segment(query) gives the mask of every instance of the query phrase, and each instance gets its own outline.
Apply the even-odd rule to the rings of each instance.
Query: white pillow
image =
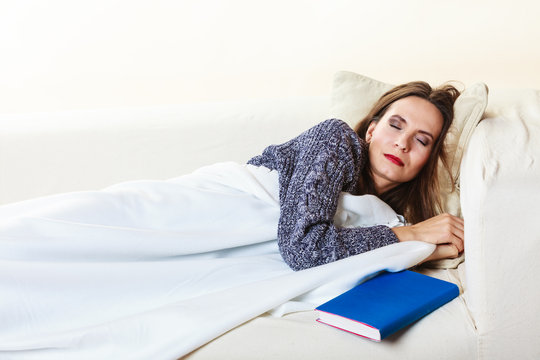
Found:
[[[447,176],[445,171],[440,171],[441,197],[443,208],[443,212],[447,212],[457,216],[461,216],[461,210],[459,198],[459,171],[463,153],[475,128],[481,119],[486,108],[488,100],[488,87],[483,83],[477,83],[466,88],[457,99],[454,105],[454,120],[445,142],[450,156],[449,161],[455,186],[452,192],[451,179]],[[353,127],[366,116],[376,101],[387,91],[395,86],[353,72],[341,71],[335,74],[332,88],[330,117],[342,119]],[[462,261],[462,257],[457,259],[437,262],[431,265],[438,267],[454,267]]]

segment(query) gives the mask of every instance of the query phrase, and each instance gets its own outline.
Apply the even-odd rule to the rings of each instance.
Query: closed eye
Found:
[[[417,138],[417,140],[421,145],[426,146],[427,146],[429,142],[426,140],[421,138]]]

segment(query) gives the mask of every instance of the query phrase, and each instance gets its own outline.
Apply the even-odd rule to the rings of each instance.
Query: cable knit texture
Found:
[[[263,166],[278,171],[279,176],[280,216],[278,228],[278,242],[281,254],[285,262],[294,270],[299,270],[317,266],[398,242],[397,238],[390,228],[384,225],[361,228],[338,228],[332,222],[337,209],[339,196],[342,191],[353,193],[358,178],[367,160],[367,144],[343,121],[336,119],[330,119],[319,124],[286,143],[267,147],[262,154],[251,159],[248,163],[257,166]]]

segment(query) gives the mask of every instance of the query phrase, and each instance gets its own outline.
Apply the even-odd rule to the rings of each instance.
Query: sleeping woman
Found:
[[[20,359],[97,358],[133,358],[133,343],[142,358],[177,358],[247,320],[341,277],[354,276],[356,281],[374,270],[415,265],[417,261],[456,257],[463,249],[463,220],[447,214],[438,215],[438,162],[447,163],[443,142],[453,119],[453,104],[460,92],[450,86],[434,89],[424,82],[414,82],[396,87],[383,95],[354,131],[344,121],[333,119],[324,121],[284,144],[270,146],[246,164],[223,163],[201,168],[191,174],[164,181],[147,180],[122,183],[97,191],[66,193],[0,206],[0,358]],[[428,250],[408,258],[406,265],[393,263],[398,256],[404,257],[409,244]],[[346,209],[345,199],[354,199],[356,214]],[[342,261],[335,261],[379,248],[383,250]],[[350,215],[354,222],[341,221]],[[413,239],[416,243],[396,244]]]
[[[447,214],[437,215],[439,207],[438,163],[447,164],[443,142],[453,119],[453,105],[460,92],[448,85],[434,90],[426,82],[412,82],[392,88],[380,98],[366,117],[353,129],[341,120],[329,119],[317,125],[284,144],[268,146],[261,154],[248,161],[247,168],[268,169],[274,173],[275,201],[271,210],[249,212],[250,217],[271,229],[265,235],[245,233],[247,240],[238,240],[238,229],[246,227],[238,215],[240,210],[253,207],[253,194],[246,193],[244,199],[219,197],[213,192],[193,190],[193,176],[189,175],[166,181],[142,181],[119,184],[100,191],[62,194],[0,206],[0,257],[7,259],[41,259],[45,256],[61,260],[117,258],[165,258],[181,255],[185,244],[196,244],[203,249],[213,249],[211,245],[203,245],[211,236],[201,234],[212,223],[222,237],[230,233],[231,243],[224,241],[215,248],[245,244],[257,238],[276,239],[276,227],[280,255],[290,268],[298,270],[314,267],[398,242],[414,240],[436,244],[435,250],[427,260],[457,257],[463,250],[464,225],[461,219]],[[385,225],[345,227],[334,222],[341,193],[376,196],[407,220],[407,226],[392,227]],[[110,240],[101,244],[93,239],[105,239],[104,231],[111,233]],[[226,176],[230,169],[218,170],[218,177]],[[144,235],[151,238],[150,245],[140,238]],[[252,225],[251,229],[258,231],[262,225]],[[163,240],[163,247],[158,246],[158,238]]]
[[[266,148],[262,154],[249,160],[249,164],[277,170],[279,174],[280,216],[278,228],[278,242],[282,257],[291,268],[297,270],[319,265],[401,241],[417,240],[437,244],[435,251],[427,260],[457,257],[463,249],[464,227],[462,219],[446,214],[436,216],[440,203],[437,196],[439,188],[437,172],[439,160],[447,164],[444,140],[453,119],[453,105],[460,92],[450,85],[434,90],[426,82],[411,82],[394,88],[383,95],[368,114],[356,127],[356,132],[342,121],[334,119],[325,121],[287,143]],[[340,228],[332,224],[341,191],[357,195],[375,194],[405,217],[412,225],[392,228],[383,225],[357,228]]]

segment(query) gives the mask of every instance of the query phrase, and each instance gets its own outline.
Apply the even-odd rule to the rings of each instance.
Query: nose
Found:
[[[399,136],[397,139],[396,137],[395,146],[396,147],[404,152],[407,152],[409,149],[409,139],[405,136]]]

